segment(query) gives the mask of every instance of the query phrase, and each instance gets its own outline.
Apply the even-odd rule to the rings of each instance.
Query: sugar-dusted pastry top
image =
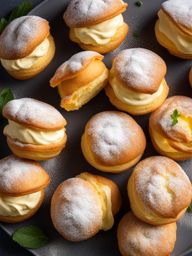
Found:
[[[129,212],[122,218],[118,227],[118,242],[120,251],[122,255],[127,256],[147,256],[151,255],[156,256],[162,255],[163,256],[170,255],[174,247],[176,239],[176,223],[171,223],[171,224],[156,226],[150,225],[141,221],[134,216],[133,213]]]
[[[9,59],[11,60],[24,58],[33,52],[37,46],[41,44],[49,34],[50,27],[48,21],[40,17],[36,16],[24,16],[14,20],[7,26],[3,32],[0,37],[0,58],[5,59]]]
[[[144,152],[145,144],[145,137],[143,132],[140,126],[128,115],[122,112],[114,111],[106,111],[97,114],[91,118],[87,125],[86,124],[85,134],[87,141],[92,153],[97,160],[104,164],[111,165],[115,165],[122,164],[137,157]]]
[[[66,23],[69,27],[81,27],[94,25],[100,23],[104,21],[112,18],[125,11],[127,6],[128,5],[121,0],[71,0],[64,14],[64,19]]]
[[[100,54],[96,52],[92,51],[83,51],[74,55],[68,60],[63,63],[56,71],[55,75],[53,77],[50,82],[51,86],[54,87],[59,84],[63,81],[67,79],[73,78],[75,76],[85,69],[92,61],[96,59],[101,60],[103,59],[103,56]]]
[[[140,92],[147,93],[155,93],[158,89],[166,73],[166,65],[162,58],[155,53],[149,50],[142,48],[131,48],[133,49],[122,50],[115,58],[113,64],[113,68],[111,72],[114,72],[114,76],[121,82],[130,89]]]
[[[192,199],[192,186],[190,180],[180,166],[174,161],[166,157],[158,156],[154,157],[150,157],[140,162],[136,167],[133,174],[134,176],[135,192],[146,206],[151,209],[157,214],[164,217],[175,217],[184,209],[189,205]]]
[[[63,117],[58,110],[57,110],[52,106],[46,103],[30,98],[22,98],[20,99],[16,99],[11,101],[6,104],[3,110],[3,116],[10,120],[14,121],[18,123],[34,129],[50,130],[57,130],[61,129],[66,125],[66,121]]]
[[[41,190],[46,187],[49,183],[50,179],[48,175],[45,171],[37,162],[26,160],[20,159],[13,155],[12,155],[0,160],[0,194],[6,195],[9,196],[21,196],[26,194],[30,194]]]
[[[51,214],[53,221],[54,225],[63,236],[67,239],[71,241],[78,241],[82,240],[87,239],[92,236],[99,231],[102,225],[102,212],[100,199],[97,193],[94,189],[92,185],[88,182],[80,178],[76,177],[77,178],[72,178],[65,181],[59,186],[54,194],[52,201]]]
[[[163,2],[162,7],[162,8],[173,20],[182,30],[189,32],[192,34],[192,0],[170,0]]]

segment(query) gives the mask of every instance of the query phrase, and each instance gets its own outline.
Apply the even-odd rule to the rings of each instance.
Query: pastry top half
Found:
[[[108,230],[113,226],[114,222],[113,216],[118,212],[121,204],[121,199],[119,190],[116,184],[110,180],[106,178],[98,176],[93,175],[89,173],[82,173],[74,178],[72,178],[67,180],[60,184],[53,196],[51,206],[51,214],[53,223],[58,231],[68,240],[77,242],[83,240],[87,239],[94,235],[100,230]]]
[[[115,79],[123,86],[133,91],[149,94],[155,93],[159,88],[163,80],[166,73],[166,65],[162,58],[155,53],[149,50],[142,48],[133,48],[131,49],[123,50],[116,56],[113,62],[113,66],[111,72],[111,76],[110,80]]]
[[[96,60],[103,60],[103,56],[100,54],[96,52],[92,51],[83,51],[74,55],[68,60],[61,65],[56,71],[55,75],[53,77],[50,82],[51,86],[54,87],[62,83],[63,81],[74,78],[81,74],[90,64]],[[92,76],[93,76],[93,74],[89,74]]]
[[[145,148],[146,142],[145,136],[140,126],[136,123],[134,119],[128,115],[122,112],[114,111],[106,111],[97,114],[92,117],[89,121],[86,126],[84,135],[87,142],[87,146],[90,150],[95,160],[99,163],[103,165],[111,166],[120,165],[128,162],[134,159],[143,153]]]
[[[61,129],[63,129],[66,124],[66,121],[60,113],[55,108],[48,104],[31,98],[23,98],[19,99],[16,99],[11,101],[6,104],[3,110],[3,116],[10,120],[30,128],[37,130],[55,131]]]
[[[40,17],[36,16],[24,16],[14,20],[7,26],[3,32],[0,37],[0,58],[10,60],[14,60],[23,58],[31,54],[35,49],[38,46],[48,37],[50,33],[50,29],[48,21]]]
[[[188,207],[191,202],[192,198],[192,186],[190,181],[188,177],[180,166],[174,161],[166,157],[158,156],[153,156],[155,157],[150,157],[140,162],[135,168],[133,174],[134,179],[132,180],[134,188],[134,192],[144,205],[153,212],[159,216],[166,218],[174,218],[179,215],[182,211]],[[128,191],[131,192],[131,189]]]
[[[170,255],[174,247],[176,239],[176,223],[173,223],[165,225],[156,226],[150,225],[141,221],[134,216],[133,213],[129,212],[122,219],[118,227],[118,234],[117,232],[119,248],[122,256],[156,256],[162,255],[160,256],[166,256]]]
[[[192,153],[192,147],[191,145],[192,141],[192,111],[191,113],[192,105],[192,99],[188,97],[182,96],[174,96],[167,99],[162,106],[153,113],[150,118],[150,124],[153,128],[153,132],[155,132],[167,139],[172,148],[174,148],[177,150]]]
[[[184,32],[190,35],[192,35],[192,1],[190,0],[169,0],[162,3],[162,9],[177,26]]]
[[[99,0],[95,1],[89,0],[71,0],[64,14],[64,19],[67,25],[72,28],[76,28],[80,27],[91,26],[102,22],[110,19],[120,14],[126,10],[127,4],[125,3],[121,0]]]
[[[21,159],[13,155],[11,155],[1,160],[0,161],[0,194],[8,196],[21,196],[34,193],[39,191],[47,187],[50,182],[50,180],[49,176],[41,166],[37,162]]]

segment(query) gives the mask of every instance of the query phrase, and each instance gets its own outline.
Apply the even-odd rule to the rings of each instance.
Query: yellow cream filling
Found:
[[[4,196],[0,196],[0,215],[3,216],[22,216],[27,214],[33,209],[37,206],[41,198],[41,192],[42,191],[18,197]]]
[[[56,131],[49,131],[47,132],[43,131],[39,131],[31,129],[27,127],[25,127],[13,121],[9,120],[8,119],[9,124],[5,127],[3,132],[4,134],[5,135],[13,139],[15,139],[22,143],[40,145],[47,145],[51,143],[55,143],[58,142],[63,139],[65,134],[65,130],[64,128],[60,130]]]
[[[37,46],[33,52],[29,55],[21,59],[11,60],[1,59],[1,63],[6,70],[13,71],[17,70],[28,69],[32,67],[34,65],[38,58],[39,58],[46,55],[48,51],[50,44],[48,38],[46,38],[41,44]]]
[[[102,210],[103,216],[102,221],[102,225],[101,229],[105,231],[111,229],[114,223],[114,220],[112,210],[111,195],[111,191],[109,187],[102,184],[96,181],[92,176],[87,173],[81,173],[78,177],[89,182],[94,188],[97,192],[99,196],[101,203]]]
[[[159,28],[160,32],[164,34],[176,47],[177,49],[185,54],[192,54],[192,36],[186,34],[179,29],[168,17],[161,9],[158,14],[159,18]]]
[[[119,15],[113,18],[98,24],[87,27],[78,28],[74,28],[74,32],[76,37],[83,43],[85,44],[98,45],[104,45],[110,42],[112,37],[116,34],[117,30],[124,24],[124,22],[122,14],[119,14]]]

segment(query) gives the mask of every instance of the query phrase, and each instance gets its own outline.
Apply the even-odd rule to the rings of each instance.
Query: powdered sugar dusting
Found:
[[[116,113],[112,112],[103,112],[95,116],[96,118],[91,120],[91,124],[87,131],[88,135],[91,135],[93,139],[92,142],[93,142],[91,146],[93,151],[96,155],[102,159],[108,160],[113,160],[114,157],[118,159],[126,147],[127,148],[132,145],[130,137],[135,136],[136,139],[136,134],[130,124],[120,115]]]
[[[186,27],[191,30],[192,28],[192,0],[168,0],[170,1],[165,1],[162,5],[164,10],[178,23],[179,23],[185,27]]]
[[[100,201],[93,189],[89,186],[87,182],[79,178],[72,178],[65,181],[62,185],[62,189],[60,194],[55,203],[55,208],[51,210],[54,215],[55,212],[56,216],[54,218],[54,223],[58,228],[64,235],[66,237],[71,240],[76,241],[87,239],[93,235],[97,231],[98,232],[102,224],[102,213]],[[95,227],[98,227],[98,230],[95,230]]]
[[[1,160],[0,161],[0,190],[5,191],[3,190],[11,191],[11,189],[15,187],[15,184],[22,184],[22,181],[26,179],[30,181],[30,176],[36,171],[37,175],[40,170],[36,165],[34,169],[34,163],[29,161],[20,159],[15,156],[12,155],[8,157]]]
[[[30,124],[35,126],[44,128],[48,129],[50,128],[54,129],[54,126],[60,125],[61,123],[65,124],[65,121],[62,115],[55,108],[50,105],[40,101],[30,98],[21,98],[23,99],[19,99],[13,100],[11,101],[6,104],[3,110],[3,113],[8,113],[9,117],[14,119],[18,122]]]
[[[83,51],[74,55],[68,60],[65,62],[58,68],[54,77],[56,76],[58,80],[59,79],[66,75],[69,71],[71,73],[75,73],[80,71],[84,66],[85,62],[92,58],[92,57],[97,56],[102,56],[98,53],[93,51]]]
[[[143,200],[143,202],[151,208],[164,213],[165,214],[170,214],[174,208],[177,212],[178,210],[177,215],[183,208],[183,196],[187,200],[185,196],[188,194],[189,200],[190,202],[192,192],[190,182],[187,176],[178,164],[172,160],[162,157],[151,157],[141,162],[140,166],[140,171],[137,175],[136,181],[136,190],[139,194]]]
[[[121,51],[115,59],[114,66],[117,71],[118,72],[121,79],[131,87],[134,89],[147,88],[147,89],[153,86],[156,80],[156,78],[155,74],[153,75],[157,66],[162,60],[158,55],[149,50],[140,48],[132,48],[134,49],[129,49]],[[161,81],[163,78],[162,76]],[[158,58],[158,63],[157,61]]]
[[[0,37],[0,43],[2,46],[4,50],[8,55],[11,53],[15,54],[20,55],[21,52],[25,52],[29,46],[30,42],[34,40],[34,39],[38,33],[40,25],[41,25],[42,21],[46,21],[40,17],[36,16],[24,16],[18,18],[11,22],[3,32]]]

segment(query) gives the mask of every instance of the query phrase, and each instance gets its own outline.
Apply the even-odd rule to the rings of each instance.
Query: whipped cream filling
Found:
[[[87,27],[78,28],[74,28],[74,31],[75,35],[81,42],[85,44],[98,45],[104,45],[110,42],[111,38],[115,35],[119,27],[120,28],[124,23],[124,22],[122,14],[119,14],[119,15],[111,19],[95,25]]]
[[[42,191],[38,192],[22,196],[18,197],[4,196],[0,196],[0,215],[3,216],[22,216],[27,214],[33,209],[37,206],[41,198],[41,192]]]
[[[24,58],[13,60],[11,60],[1,59],[1,63],[6,70],[14,71],[17,70],[28,69],[32,67],[38,59],[38,58],[42,57],[46,55],[49,49],[50,44],[48,38],[47,38],[39,45],[38,45],[32,53]]]
[[[119,83],[115,77],[113,77],[110,82],[111,85],[113,89],[114,93],[119,100],[124,103],[127,104],[134,106],[140,106],[149,104],[153,102],[162,94],[163,90],[163,81],[159,87],[159,89],[153,94],[147,94],[135,92],[127,88],[126,88]]]
[[[114,220],[112,211],[111,192],[110,188],[98,182],[88,174],[86,173],[81,173],[78,177],[87,181],[92,185],[97,192],[100,198],[102,211],[103,215],[102,221],[102,225],[101,229],[105,231],[111,229],[114,223]]]
[[[23,126],[13,121],[9,120],[8,119],[9,124],[5,127],[3,132],[4,134],[12,139],[15,139],[19,141],[20,142],[28,144],[45,145],[58,142],[63,139],[63,138],[65,134],[65,130],[64,128],[60,130],[54,131],[46,131],[48,132],[38,130],[34,130],[30,128],[26,127]]]
[[[164,34],[176,47],[177,49],[185,54],[192,54],[192,36],[186,34],[179,29],[174,23],[175,22],[171,22],[167,15],[161,10],[160,10],[158,14],[159,18],[159,28],[160,32]]]

